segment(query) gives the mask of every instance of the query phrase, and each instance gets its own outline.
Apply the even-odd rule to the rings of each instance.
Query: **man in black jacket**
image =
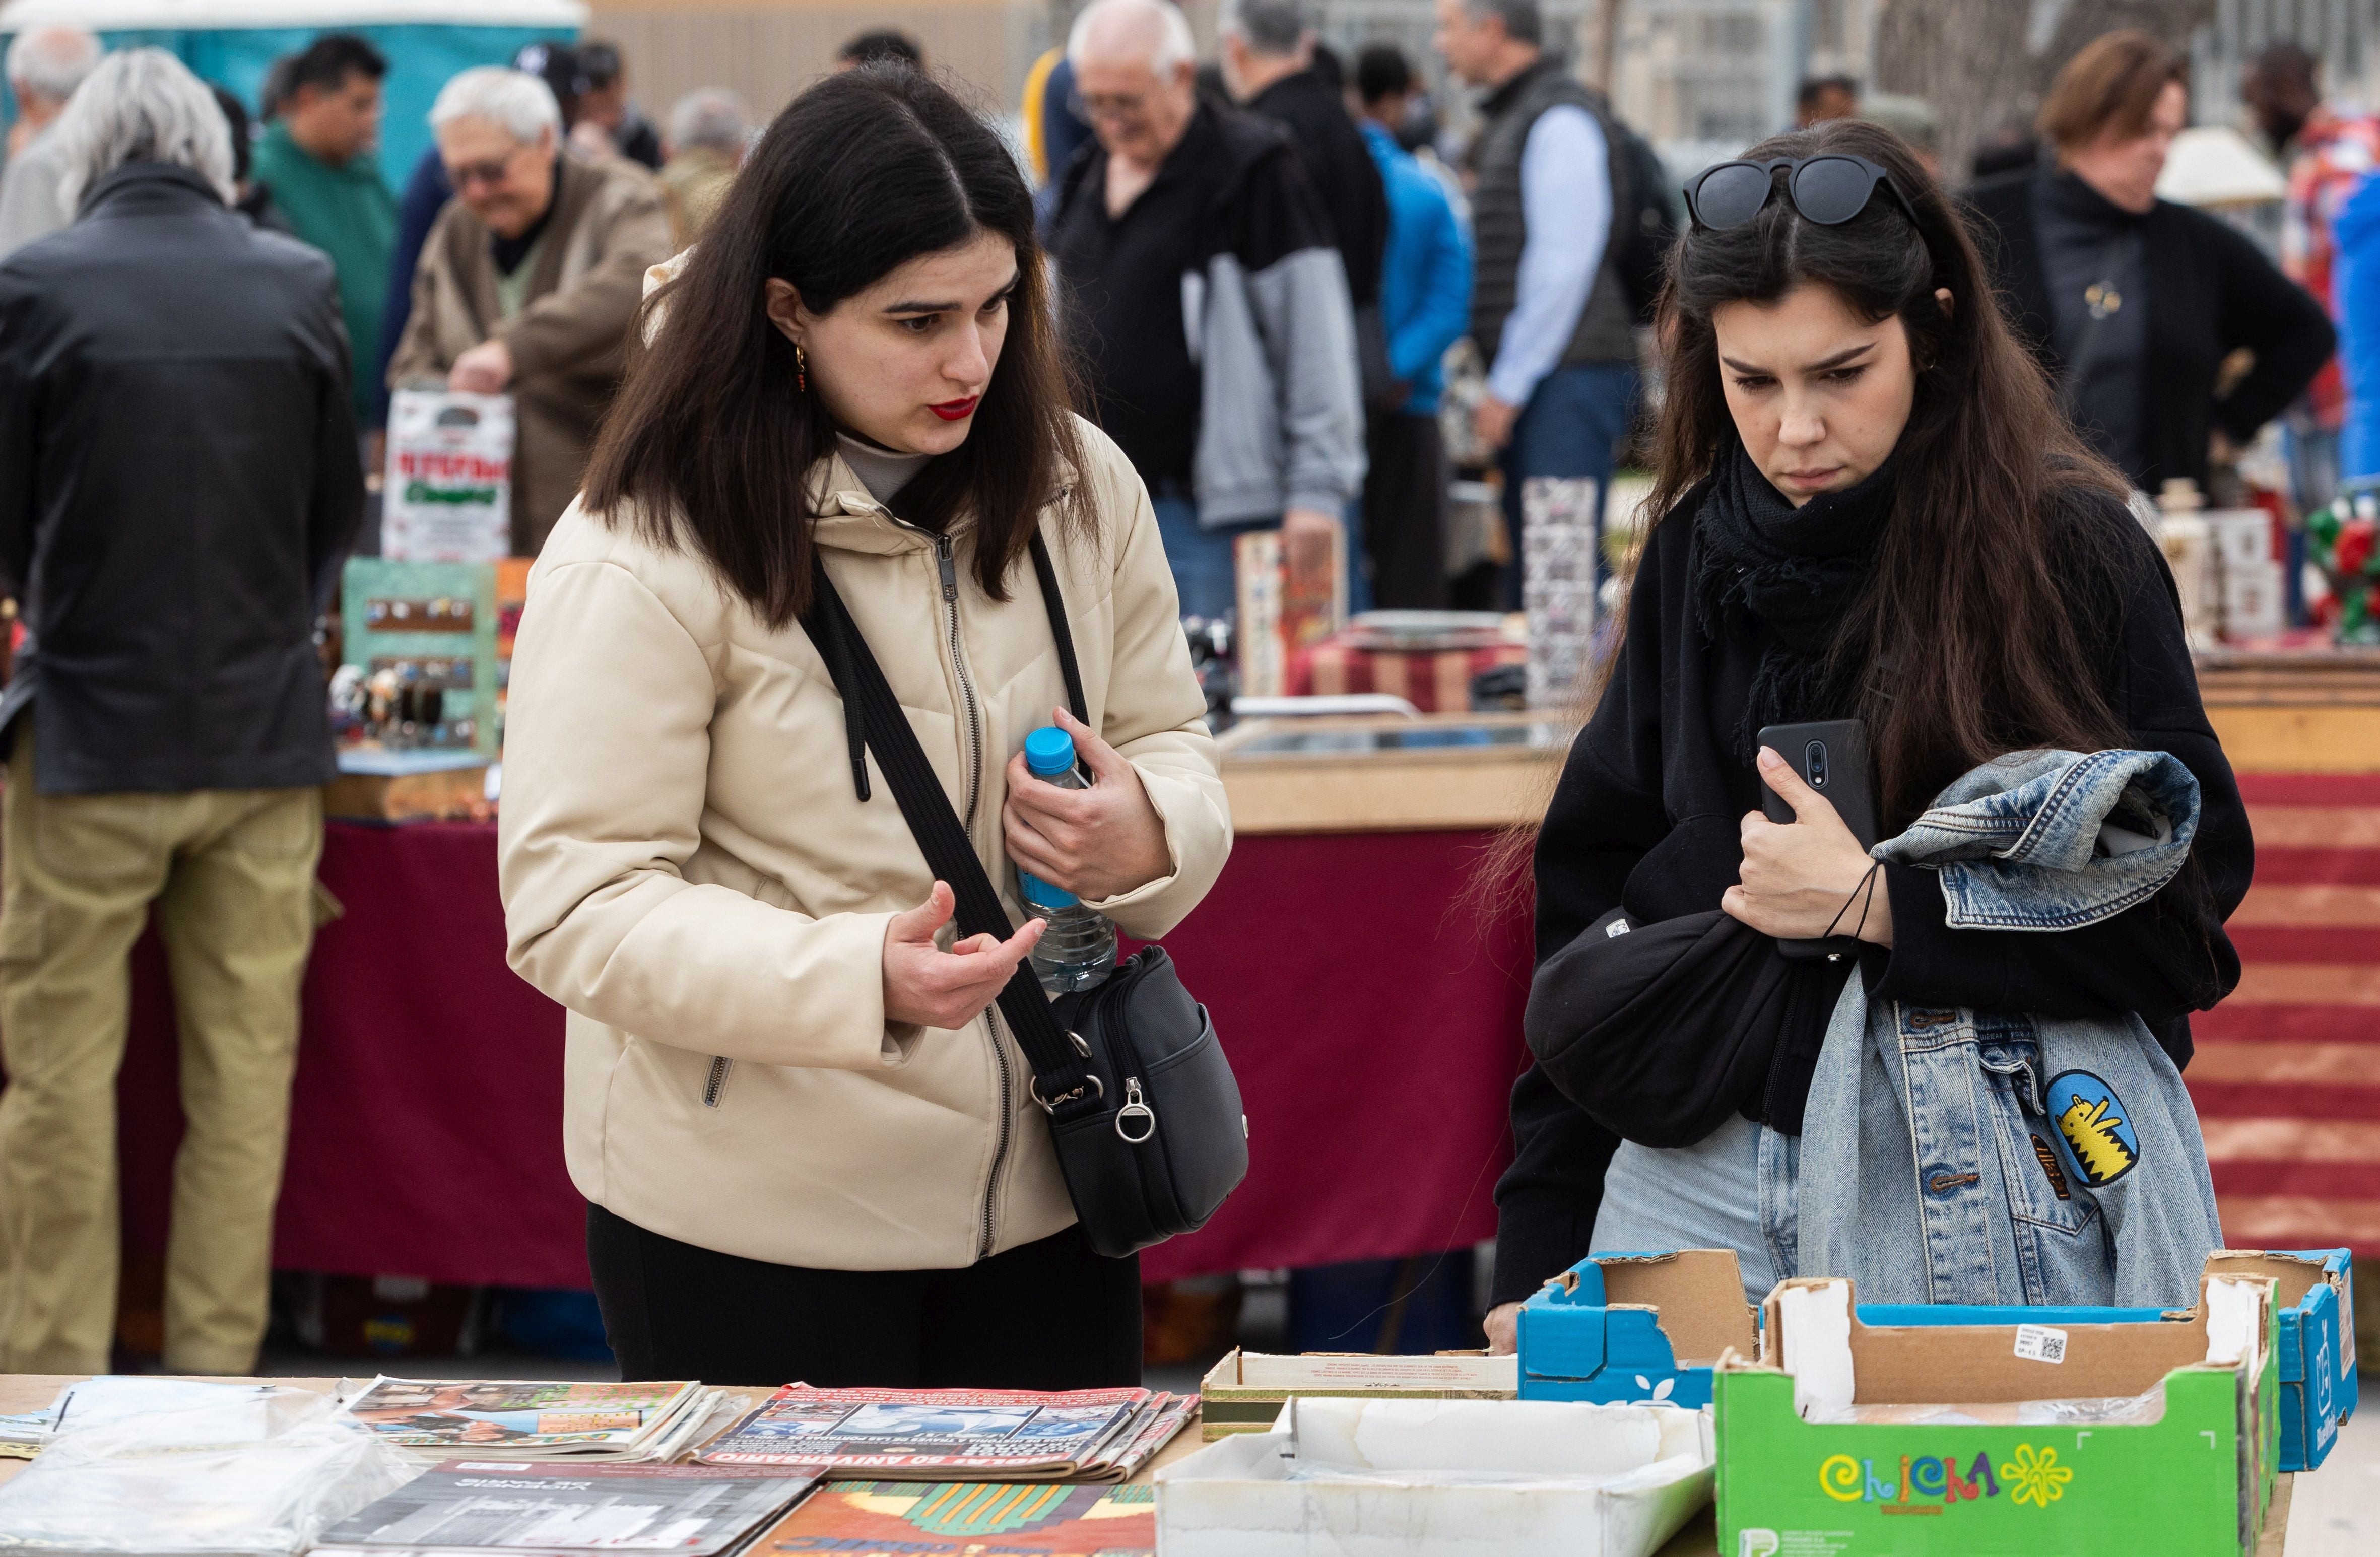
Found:
[[[0,853],[0,1036],[9,1084],[0,1098],[0,1371],[93,1372],[108,1365],[118,1260],[114,1089],[127,1038],[128,955],[154,906],[176,985],[187,1133],[178,1153],[165,1292],[164,1368],[181,1373],[249,1373],[266,1323],[268,1263],[322,834],[320,787],[335,772],[313,628],[363,504],[345,337],[329,260],[227,208],[234,167],[226,127],[207,88],[162,50],[112,54],[77,92],[58,127],[76,223],[0,263],[0,566],[18,585],[29,636],[0,710],[9,749]]]
[[[2141,488],[2154,494],[2168,477],[2188,477],[2205,489],[2213,432],[2242,445],[2301,394],[2332,355],[2336,335],[2321,306],[2224,221],[2155,196],[2168,145],[2185,122],[2187,63],[2143,33],[2119,31],[2096,40],[2058,73],[2037,124],[2057,152],[2057,166],[1989,179],[1968,191],[1998,294],[2014,327],[2053,375],[2077,428]],[[2243,346],[2254,359],[2245,375],[2217,397],[2224,361]]]
[[[1301,0],[1239,0],[1220,18],[1221,71],[1235,101],[1246,111],[1281,125],[1297,150],[1308,179],[1323,202],[1347,274],[1351,302],[1360,317],[1377,305],[1390,217],[1383,180],[1341,97],[1309,65],[1314,38]]]

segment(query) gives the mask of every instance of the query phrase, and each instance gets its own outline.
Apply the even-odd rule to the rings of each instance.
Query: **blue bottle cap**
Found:
[[[1053,726],[1040,728],[1028,734],[1024,742],[1024,752],[1029,771],[1038,777],[1048,778],[1066,771],[1075,765],[1075,751],[1072,736],[1063,730]]]
[[[1019,874],[1020,897],[1031,907],[1045,911],[1055,911],[1075,906],[1079,900],[1077,896],[1021,870]]]

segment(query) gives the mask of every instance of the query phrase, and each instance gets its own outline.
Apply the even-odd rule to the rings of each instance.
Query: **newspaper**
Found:
[[[374,1557],[451,1552],[671,1552],[682,1557],[720,1557],[783,1513],[817,1482],[811,1474],[679,1466],[531,1464],[460,1460],[444,1463],[325,1532],[312,1550],[318,1553],[370,1553]]]
[[[714,1393],[690,1382],[617,1384],[562,1382],[419,1381],[381,1376],[346,1406],[346,1414],[391,1443],[418,1456],[442,1461],[462,1454],[504,1460],[542,1458],[659,1460],[680,1454],[707,1414]]]
[[[783,1387],[748,1418],[710,1443],[698,1457],[701,1463],[728,1466],[802,1465],[820,1467],[826,1474],[865,1475],[882,1479],[952,1479],[952,1473],[1013,1479],[1103,1479],[1113,1473],[1120,1455],[1135,1447],[1155,1394],[1143,1388],[1053,1393],[944,1390],[819,1389],[797,1383]]]

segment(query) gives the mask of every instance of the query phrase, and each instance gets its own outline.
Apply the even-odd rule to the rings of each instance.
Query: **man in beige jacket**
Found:
[[[512,550],[534,556],[577,489],[594,429],[617,386],[646,269],[672,252],[671,224],[660,191],[645,170],[623,160],[589,165],[560,151],[562,115],[550,90],[535,77],[504,67],[480,67],[461,72],[443,89],[430,115],[442,159],[456,192],[428,235],[415,275],[411,318],[388,370],[392,388],[441,383],[457,391],[514,395],[518,428],[513,483]]]

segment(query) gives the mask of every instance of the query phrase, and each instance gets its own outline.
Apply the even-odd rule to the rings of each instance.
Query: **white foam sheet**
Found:
[[[1639,1406],[1507,1401],[1399,1401],[1310,1398],[1295,1400],[1271,1432],[1234,1434],[1159,1473],[1159,1547],[1165,1557],[1485,1557],[1525,1549],[1578,1557],[1649,1557],[1712,1496],[1713,1450],[1709,1414],[1661,1405]]]
[[[1827,1419],[1851,1406],[1855,1395],[1855,1377],[1850,1338],[1852,1286],[1847,1281],[1829,1281],[1822,1284],[1787,1285],[1778,1295],[1783,1341],[1783,1368],[1793,1376],[1795,1411],[1804,1419]]]
[[[2258,1344],[2261,1320],[2260,1282],[2232,1278],[2216,1278],[2208,1281],[2206,1327],[2208,1341],[2205,1361],[2212,1364],[2234,1364],[2247,1358]]]

